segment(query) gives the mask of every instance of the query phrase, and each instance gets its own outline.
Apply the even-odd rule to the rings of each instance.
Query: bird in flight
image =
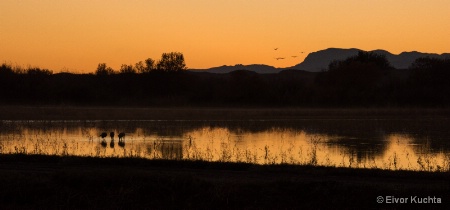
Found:
[[[286,58],[283,57],[279,57],[274,59],[278,60],[282,59],[281,60]]]
[[[297,56],[290,56],[293,58],[299,57]]]
[[[274,48],[274,50],[278,50],[278,48]]]

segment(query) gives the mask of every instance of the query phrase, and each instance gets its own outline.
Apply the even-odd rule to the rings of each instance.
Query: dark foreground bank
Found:
[[[0,155],[0,209],[130,209],[290,209],[383,208],[431,208],[444,209],[450,207],[450,173],[437,173],[320,167],[283,165],[264,166],[239,163],[215,163],[196,161],[182,161],[73,157],[13,155]],[[382,196],[383,204],[377,203],[378,196]],[[407,204],[393,203],[404,201],[408,197]]]

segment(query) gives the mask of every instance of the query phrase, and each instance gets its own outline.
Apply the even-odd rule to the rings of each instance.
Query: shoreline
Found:
[[[377,196],[387,196],[402,197],[417,196],[421,197],[434,196],[442,199],[442,204],[421,204],[422,207],[443,208],[450,206],[450,179],[448,172],[437,173],[406,171],[392,171],[376,169],[362,169],[285,165],[257,165],[242,163],[208,162],[200,161],[150,160],[135,158],[101,158],[11,154],[13,155],[0,155],[0,182],[3,186],[0,190],[0,206],[7,208],[40,208],[53,209],[60,208],[107,209],[111,208],[194,209],[214,208],[225,209],[281,209],[316,208],[360,208],[364,207],[381,208],[404,208],[414,204],[380,204],[376,202]]]
[[[323,118],[340,119],[344,119],[349,117],[362,119],[378,117],[390,119],[388,118],[441,117],[450,117],[450,108],[294,108],[290,107],[282,108],[262,108],[258,107],[254,108],[246,107],[242,108],[230,107],[169,107],[165,108],[157,107],[110,107],[84,106],[80,107],[72,106],[0,106],[0,120],[246,120],[253,119],[257,120],[278,119],[319,119]]]

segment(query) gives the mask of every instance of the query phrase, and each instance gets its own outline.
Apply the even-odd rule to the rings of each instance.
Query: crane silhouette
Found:
[[[107,133],[106,132],[102,132],[99,136],[100,137],[103,139],[107,136]]]
[[[125,133],[123,132],[122,132],[118,134],[119,140],[120,141],[124,141],[125,137]]]
[[[125,133],[122,132],[118,134],[119,140],[118,144],[120,147],[124,147],[125,145]]]
[[[108,146],[107,145],[105,138],[107,135],[107,133],[105,132],[103,132],[98,136],[102,138],[101,145],[104,147]]]
[[[114,148],[115,145],[114,140],[114,132],[110,132],[111,142],[110,143],[110,147],[113,148]]]

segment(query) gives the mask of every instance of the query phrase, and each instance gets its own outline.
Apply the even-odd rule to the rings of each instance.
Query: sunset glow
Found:
[[[450,0],[380,0],[376,1],[360,0],[319,0],[315,1],[291,0],[187,0],[107,0],[67,0],[63,1],[43,0],[1,0],[0,5],[0,61],[23,66],[37,66],[55,71],[86,72],[93,72],[99,63],[106,63],[117,71],[121,64],[133,64],[147,58],[159,59],[162,53],[176,51],[184,54],[188,68],[206,68],[224,65],[247,64],[264,64],[280,67],[293,66],[303,61],[308,53],[332,47],[345,48],[357,48],[365,50],[384,49],[396,54],[406,51],[416,51],[434,53],[450,52]],[[286,59],[276,60],[278,56]]]

